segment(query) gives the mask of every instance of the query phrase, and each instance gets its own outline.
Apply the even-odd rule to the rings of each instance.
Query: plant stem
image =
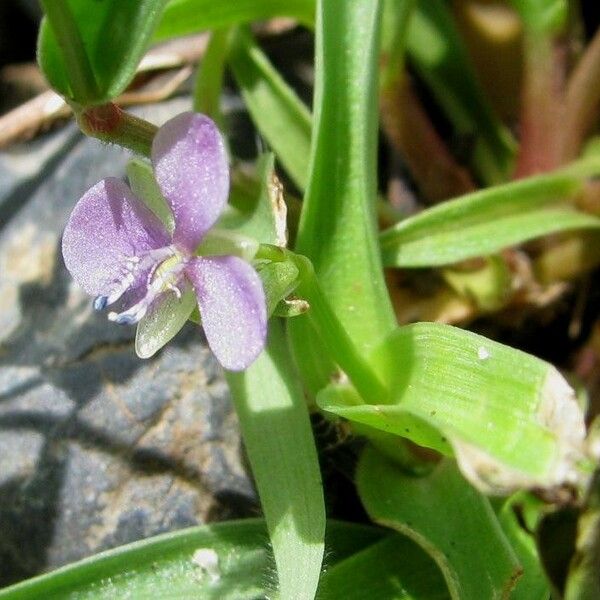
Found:
[[[429,201],[436,202],[467,193],[476,189],[468,171],[459,165],[436,130],[413,90],[405,72],[380,90],[381,121],[384,132],[390,143],[405,159],[420,190]]]
[[[564,118],[564,101],[565,49],[550,36],[528,32],[525,36],[525,58],[522,105],[520,118],[521,142],[514,178],[521,178],[538,173],[548,172],[561,165],[561,133],[560,126]]]
[[[154,125],[144,120],[134,116],[122,110],[116,105],[112,103],[89,108],[76,115],[77,121],[82,131],[87,135],[108,142],[120,145],[146,157],[150,157],[152,142],[158,128]]]
[[[600,103],[600,29],[585,51],[568,82],[565,115],[565,121],[563,125],[564,134],[562,152],[562,158],[565,162],[574,158],[578,155],[585,136],[593,125],[598,115],[598,107]]]
[[[198,69],[193,94],[193,105],[194,111],[206,114],[210,117],[223,129],[224,121],[220,106],[220,99],[222,88],[231,31],[229,28],[213,30],[204,57]]]
[[[267,259],[276,262],[287,260],[291,261],[298,269],[300,282],[296,291],[298,295],[307,300],[310,305],[310,309],[306,314],[332,357],[346,374],[358,392],[367,403],[385,403],[389,396],[389,392],[353,342],[337,316],[332,309],[318,281],[311,261],[306,257],[275,246],[261,244],[256,256],[259,259]]]
[[[66,0],[40,0],[50,26],[56,38],[69,73],[72,90],[72,100],[84,105],[92,101],[97,97],[99,92],[97,83],[75,20],[68,3]]]

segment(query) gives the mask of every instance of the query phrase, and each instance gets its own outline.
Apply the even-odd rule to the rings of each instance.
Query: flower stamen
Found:
[[[162,258],[167,257],[163,261],[152,264],[149,276],[149,280],[145,296],[138,302],[126,310],[119,313],[113,311],[107,314],[108,319],[119,324],[133,324],[138,322],[144,317],[154,301],[162,294],[167,291],[172,291],[181,299],[181,292],[177,285],[182,275],[185,263],[181,254],[172,247],[168,247],[153,252],[148,254]],[[144,264],[147,256],[143,256],[139,264]]]
[[[149,269],[147,284],[149,285],[156,270],[162,262],[178,254],[177,250],[172,246],[167,246],[146,252],[141,255],[127,256],[122,257],[123,264],[122,273],[122,277],[114,282],[114,286],[108,295],[101,295],[96,297],[93,302],[93,306],[95,310],[100,311],[113,304],[123,296],[135,283],[137,278],[142,271]]]

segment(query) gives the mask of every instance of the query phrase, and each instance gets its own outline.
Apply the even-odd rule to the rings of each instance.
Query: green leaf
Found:
[[[600,563],[600,471],[596,471],[588,492],[584,509],[581,513],[577,525],[576,552],[570,563],[564,596],[565,600],[594,600],[600,597],[600,580],[598,567]]]
[[[581,515],[581,507],[573,503],[555,506],[554,510],[547,508],[539,522],[535,531],[539,557],[551,587],[552,597],[564,599],[568,573],[575,556],[578,527],[578,521]]]
[[[357,471],[357,485],[360,496],[369,515],[373,520],[408,536],[420,545],[437,563],[445,579],[452,598],[457,600],[472,599],[494,599],[507,598],[518,574],[519,564],[501,530],[489,502],[462,478],[453,461],[444,460],[426,477],[416,477],[406,474],[392,462],[370,447],[363,452]]]
[[[198,67],[193,97],[193,111],[208,115],[222,128],[224,122],[220,104],[226,62],[229,49],[230,30],[226,28],[212,31],[206,50]]]
[[[384,0],[383,7],[381,43],[381,63],[380,84],[383,89],[391,87],[404,77],[407,27],[416,4],[417,0]]]
[[[600,227],[600,218],[577,211],[566,203],[566,199],[573,198],[580,191],[586,178],[600,174],[600,162],[597,157],[590,157],[550,174],[537,176],[478,191],[433,207],[403,221],[381,233],[380,240],[384,264],[388,266],[405,267],[409,268],[450,264],[464,259],[492,254],[506,247],[526,241],[542,235],[572,229]]]
[[[272,566],[272,558],[266,543],[267,533],[263,520],[249,519],[197,527],[162,535],[114,549],[10,587],[0,590],[0,600],[109,600],[125,598],[139,599],[162,598],[200,598],[208,600],[249,600],[260,597],[271,591],[264,574]],[[355,524],[330,521],[327,529],[328,563],[334,565],[382,538],[383,532],[379,529]],[[217,563],[210,566],[216,555]]]
[[[280,322],[271,320],[267,348],[245,372],[238,373],[228,372],[227,377],[240,421],[244,441],[266,519],[278,573],[280,598],[313,599],[319,579],[324,552],[325,510],[319,465],[307,407],[287,349],[287,342]]]
[[[139,0],[135,1],[111,0],[94,1],[84,0],[45,0],[44,4],[49,16],[43,20],[38,41],[38,58],[41,69],[53,88],[68,99],[82,105],[100,104],[109,101],[119,95],[129,84],[146,49],[160,17],[165,0]],[[80,73],[82,69],[89,73],[87,84],[82,86]],[[59,7],[63,9],[58,16],[54,15]]]
[[[234,36],[229,55],[229,62],[236,80],[240,88],[246,105],[259,131],[263,135],[294,182],[301,189],[305,189],[306,183],[311,135],[311,116],[307,108],[277,72],[246,29],[239,29]]]
[[[369,600],[446,600],[449,596],[447,587],[439,569],[433,560],[417,544],[407,537],[398,535],[389,535],[384,539],[328,569],[322,577],[318,597],[329,600],[363,600],[368,595]]]
[[[534,532],[539,517],[545,506],[542,500],[527,492],[518,492],[504,502],[498,514],[498,518],[505,534],[516,554],[522,567],[522,573],[517,582],[516,588],[512,591],[511,600],[549,600],[550,592],[546,578],[541,567],[534,536]]]
[[[569,3],[565,0],[510,0],[511,3],[519,13],[526,28],[533,32],[543,34],[551,34],[560,31],[566,23],[569,16]]]
[[[163,14],[155,35],[157,41],[189,34],[204,30],[233,26],[259,20],[264,20],[279,16],[284,16],[294,18],[306,25],[310,26],[314,21],[315,0],[239,0],[223,2],[216,2],[212,0],[170,0]]]
[[[579,470],[583,458],[584,420],[573,391],[554,367],[530,355],[464,330],[435,323],[419,323],[397,329],[373,354],[370,362],[378,367],[381,379],[389,385],[392,398],[391,404],[365,405],[353,389],[346,385],[329,385],[316,399],[322,409],[381,430],[401,436],[445,454],[454,454],[464,475],[481,490],[492,493],[503,493],[524,487],[547,488],[585,476]]]
[[[240,172],[234,173],[229,203],[215,227],[229,230],[254,239],[261,243],[285,246],[287,239],[287,207],[282,194],[280,185],[274,171],[274,155],[270,153],[265,153],[258,159],[254,173],[250,175]]]
[[[419,0],[408,26],[407,49],[410,61],[429,88],[459,135],[474,143],[470,162],[480,178],[487,185],[503,182],[511,174],[516,144],[508,131],[492,112],[481,89],[461,39],[456,29],[450,9],[444,0]]]
[[[311,259],[320,283],[334,311],[361,352],[371,349],[394,327],[395,320],[387,292],[376,239],[376,163],[379,29],[380,3],[374,0],[334,0],[319,2],[316,41],[316,73],[313,139],[311,151],[309,184],[304,201],[297,239],[297,250]],[[296,351],[296,355],[301,359],[303,353]],[[293,334],[298,344],[300,335]],[[305,318],[300,316],[291,325]]]

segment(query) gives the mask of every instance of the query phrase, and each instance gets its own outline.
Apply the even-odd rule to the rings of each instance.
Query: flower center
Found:
[[[145,286],[145,293],[142,299],[126,310],[119,313],[112,311],[108,313],[108,319],[120,324],[133,324],[139,322],[145,315],[152,304],[161,294],[171,291],[180,299],[182,293],[178,287],[187,258],[177,249],[173,245],[147,252],[139,256],[125,257],[123,261],[122,277],[114,283],[113,288],[108,296],[98,296],[94,301],[95,310],[101,310],[118,300],[126,292],[132,289],[137,285]],[[145,281],[140,282],[140,277],[145,277]]]

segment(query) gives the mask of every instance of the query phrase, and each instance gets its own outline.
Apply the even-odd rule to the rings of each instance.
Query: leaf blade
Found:
[[[357,485],[360,496],[369,515],[374,521],[411,537],[436,561],[444,576],[452,597],[458,600],[465,598],[506,598],[518,573],[518,563],[500,528],[487,499],[481,495],[461,477],[453,461],[447,460],[441,462],[429,476],[413,477],[402,472],[396,465],[372,448],[367,448],[361,457],[357,471]]]
[[[554,367],[532,356],[467,331],[435,323],[418,323],[400,328],[377,349],[371,361],[378,366],[382,380],[388,382],[393,399],[390,404],[365,405],[350,387],[329,385],[316,400],[321,408],[346,418],[404,437],[448,455],[451,447],[465,476],[479,489],[489,493],[504,493],[524,487],[550,487],[585,476],[583,444],[585,433],[583,414],[575,399],[574,393]],[[403,369],[396,368],[400,356],[403,361]]]
[[[600,226],[600,218],[577,211],[566,202],[580,191],[586,177],[593,176],[600,172],[600,162],[593,158],[574,163],[568,167],[555,172],[481,190],[446,202],[415,215],[382,232],[380,238],[383,260],[386,266],[407,267],[439,266],[470,258],[492,254],[508,246],[523,242],[553,232],[584,228],[596,228]]]
[[[243,373],[226,373],[239,417],[243,435],[268,527],[278,572],[281,597],[285,598],[312,599],[317,587],[324,553],[325,513],[319,466],[307,409],[301,388],[293,372],[281,323],[271,320],[267,350]],[[297,568],[299,563],[303,565],[303,570]]]
[[[375,343],[394,327],[395,320],[388,295],[376,242],[376,187],[377,79],[380,3],[372,0],[335,0],[318,3],[316,76],[313,136],[309,185],[305,196],[297,239],[297,250],[311,259],[323,290],[343,325],[361,350],[372,348]]]
[[[229,55],[229,62],[236,80],[241,89],[246,105],[259,131],[265,138],[274,151],[294,182],[300,189],[304,189],[307,183],[308,159],[310,152],[311,128],[311,115],[307,108],[277,72],[253,39],[248,30],[239,29],[234,37]]]
[[[42,23],[38,40],[38,59],[41,69],[55,90],[70,100],[83,105],[99,104],[109,101],[119,95],[127,86],[133,77],[140,60],[146,50],[159,19],[166,0],[140,0],[136,2],[124,2],[120,0],[105,0],[101,2],[88,2],[84,0],[64,0],[73,17],[74,22],[82,42],[82,50],[95,78],[97,89],[92,97],[83,96],[73,84],[70,73],[69,64],[61,47],[65,42],[68,47],[71,41],[58,38],[46,18]],[[111,45],[110,51],[106,51],[106,42],[109,38]]]
[[[315,0],[237,0],[233,2],[216,3],[212,0],[171,0],[165,9],[155,35],[156,41],[189,34],[202,30],[233,26],[259,20],[264,20],[279,16],[285,16],[293,18],[306,25],[310,25],[314,20],[314,14]]]

